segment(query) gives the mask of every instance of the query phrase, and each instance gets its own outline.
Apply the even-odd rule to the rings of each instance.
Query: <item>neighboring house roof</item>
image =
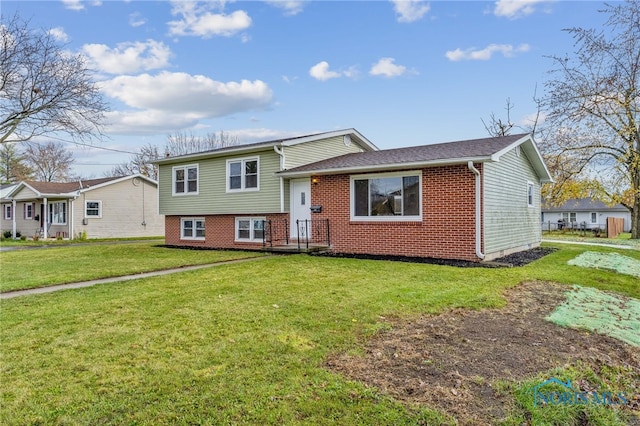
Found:
[[[352,128],[320,133],[273,140],[255,143],[238,145],[201,152],[179,156],[169,157],[157,160],[152,163],[157,164],[164,164],[202,158],[207,158],[237,153],[248,152],[264,149],[273,149],[274,146],[291,146],[307,142],[311,142],[332,137],[349,135],[363,146],[372,151],[379,150],[376,146],[356,130]]]
[[[541,210],[544,212],[569,212],[586,211],[590,212],[599,211],[606,211],[611,212],[616,211],[625,212],[629,212],[629,210],[621,204],[608,205],[601,201],[590,198],[582,198],[578,199],[571,199],[559,206],[555,206],[547,202],[543,203]]]
[[[23,188],[28,188],[35,193],[39,197],[50,197],[54,196],[65,197],[73,197],[79,192],[85,192],[126,180],[136,178],[145,180],[157,186],[157,182],[143,175],[138,174],[122,177],[113,177],[74,181],[65,183],[57,182],[23,181],[16,185],[10,192],[6,194],[5,198],[9,198],[14,196]]]
[[[465,163],[469,161],[478,162],[499,161],[501,156],[517,146],[521,146],[523,150],[531,162],[541,181],[546,182],[552,180],[549,172],[530,134],[517,134],[504,136],[427,145],[348,154],[331,158],[280,172],[280,175],[292,177],[325,174],[387,170],[411,167],[421,167]]]

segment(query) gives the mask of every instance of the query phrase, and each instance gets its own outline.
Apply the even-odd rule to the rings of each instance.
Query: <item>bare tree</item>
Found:
[[[32,171],[26,163],[25,158],[16,148],[16,144],[2,144],[0,147],[0,183],[15,183],[24,180],[31,179]]]
[[[37,136],[54,133],[64,133],[77,141],[86,141],[101,137],[104,114],[108,109],[81,55],[73,55],[63,50],[49,32],[30,30],[28,21],[23,21],[17,14],[6,20],[3,15],[0,26],[0,143],[23,141],[28,141]]]
[[[59,142],[49,142],[43,143],[29,142],[26,144],[25,155],[26,161],[33,170],[35,179],[40,181],[49,182],[63,182],[69,179],[72,165],[74,161],[72,152],[65,149],[64,144]]]
[[[509,98],[507,98],[505,108],[507,113],[506,122],[499,118],[492,112],[490,116],[488,124],[482,119],[481,120],[486,130],[490,136],[495,137],[504,136],[508,135],[514,126],[514,124],[511,120],[510,116],[511,110],[514,107],[511,103]]]
[[[168,135],[165,147],[165,154],[169,156],[176,156],[222,148],[237,145],[239,141],[238,137],[230,135],[222,131],[218,133],[207,133],[204,137],[184,132],[179,131],[175,133]]]
[[[110,176],[126,176],[134,174],[141,174],[155,180],[158,180],[158,167],[150,163],[160,158],[158,147],[152,144],[148,144],[141,147],[139,153],[132,156],[129,162],[115,166],[111,171]]]
[[[632,212],[632,238],[640,238],[640,15],[640,0],[627,0],[623,3],[607,4],[601,12],[608,15],[604,30],[573,28],[566,30],[575,40],[576,51],[574,57],[552,56],[554,67],[550,72],[552,77],[546,84],[548,94],[543,101],[548,113],[545,132],[543,151],[547,159],[556,162],[556,185],[562,186],[568,181],[596,179],[611,201],[623,203]]]

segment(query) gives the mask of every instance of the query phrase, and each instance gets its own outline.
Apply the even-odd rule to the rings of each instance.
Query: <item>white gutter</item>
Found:
[[[474,172],[475,178],[475,197],[476,201],[475,208],[475,217],[476,225],[475,229],[476,235],[475,248],[476,256],[481,259],[485,259],[485,255],[482,251],[482,233],[481,212],[482,214],[481,205],[481,186],[480,173],[474,166],[472,161],[468,161],[467,165],[470,171]]]
[[[280,191],[280,212],[283,213],[285,212],[284,201],[284,177],[280,175],[279,179]],[[283,171],[285,168],[285,156],[283,147],[279,147],[276,145],[273,146],[275,152],[280,156],[280,171]]]

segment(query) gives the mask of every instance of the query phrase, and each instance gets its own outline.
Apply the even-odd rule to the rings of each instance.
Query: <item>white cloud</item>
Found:
[[[85,5],[96,6],[101,6],[103,1],[97,0],[90,1],[76,0],[62,0],[63,5],[66,9],[75,10],[77,11],[85,9]]]
[[[516,19],[534,13],[537,5],[550,2],[548,0],[499,0],[495,2],[494,15],[502,17],[506,17],[510,19]]]
[[[232,36],[248,28],[252,25],[252,21],[248,14],[242,10],[238,10],[230,14],[220,13],[214,13],[211,11],[224,7],[224,2],[209,2],[201,3],[190,1],[172,1],[172,15],[180,17],[180,20],[168,21],[169,34],[179,36],[196,36],[206,38],[214,36]]]
[[[296,15],[302,11],[304,7],[304,1],[298,0],[267,0],[266,2],[271,5],[278,8],[283,9],[286,16],[292,16]]]
[[[310,68],[309,73],[312,77],[319,80],[324,81],[334,78],[337,78],[341,76],[341,73],[329,70],[329,63],[325,61],[322,61]]]
[[[272,92],[266,83],[259,80],[253,81],[243,80],[239,82],[220,82],[201,75],[191,75],[184,73],[172,73],[164,71],[157,75],[144,74],[137,76],[120,76],[108,81],[101,82],[100,87],[106,95],[119,100],[133,110],[113,112],[108,115],[111,123],[110,131],[126,133],[125,130],[140,133],[147,132],[170,131],[195,125],[200,120],[225,116],[246,111],[263,109],[269,106],[272,100]]]
[[[404,74],[407,70],[405,66],[398,65],[394,64],[395,59],[393,58],[386,57],[380,59],[377,63],[373,65],[369,72],[370,74],[375,76],[396,77]]]
[[[430,9],[430,5],[422,0],[390,0],[394,5],[394,9],[398,17],[398,22],[409,23],[414,22],[421,19],[424,15],[428,13]]]
[[[516,47],[509,44],[491,44],[488,46],[479,50],[475,50],[472,48],[463,50],[459,48],[452,51],[447,51],[445,55],[450,61],[475,60],[490,60],[494,53],[500,53],[505,57],[512,57],[517,53],[526,52],[530,50],[530,46],[527,44],[522,44]]]
[[[147,20],[138,12],[134,12],[129,15],[129,25],[133,27],[139,27],[145,24],[146,24]]]
[[[57,41],[65,43],[69,41],[69,37],[68,36],[62,27],[57,27],[49,30],[48,33]]]
[[[91,66],[102,72],[113,74],[128,74],[155,69],[165,68],[168,65],[171,54],[171,49],[161,42],[151,40],[144,42],[132,42],[120,43],[114,48],[110,48],[103,44],[88,44],[83,46],[82,51],[89,59]]]

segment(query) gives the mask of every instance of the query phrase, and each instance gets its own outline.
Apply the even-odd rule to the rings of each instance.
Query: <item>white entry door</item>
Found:
[[[310,226],[310,222],[303,222],[311,219],[310,202],[311,202],[310,185],[310,178],[304,179],[292,179],[290,182],[290,200],[291,206],[290,210],[291,214],[291,238],[307,238],[308,233],[311,231]]]

